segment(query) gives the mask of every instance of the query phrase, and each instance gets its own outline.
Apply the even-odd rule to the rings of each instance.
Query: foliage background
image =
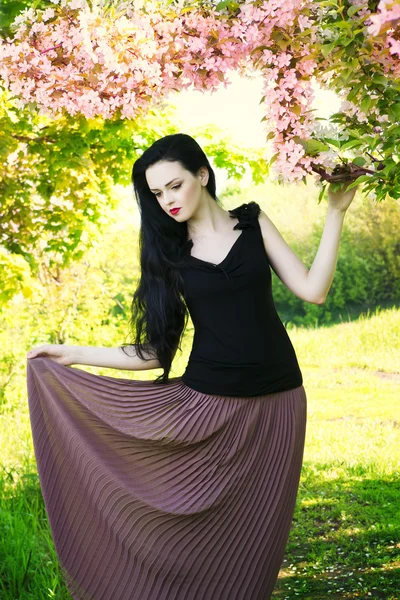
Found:
[[[129,183],[129,171],[137,154],[158,137],[181,130],[181,125],[168,107],[134,122],[63,117],[53,120],[37,116],[33,106],[18,110],[4,88],[0,92],[0,348],[0,540],[0,596],[5,599],[69,598],[60,575],[48,526],[35,465],[26,395],[26,351],[40,343],[116,346],[127,340],[130,301],[138,278],[137,236],[139,223],[134,198],[121,187]],[[305,459],[294,525],[275,597],[324,600],[328,597],[397,600],[400,581],[398,490],[399,424],[395,417],[399,402],[400,302],[400,214],[398,202],[387,199],[382,204],[358,195],[346,216],[336,274],[326,302],[321,306],[301,302],[273,275],[274,295],[279,313],[288,328],[301,364],[310,404]],[[221,197],[226,210],[253,199],[258,202],[305,264],[311,265],[319,242],[326,210],[325,200],[318,204],[319,189],[311,182],[300,186],[262,184],[269,174],[262,150],[237,147],[223,132],[211,129],[199,131],[184,129],[199,139],[212,161],[230,177],[231,185]],[[342,40],[343,85],[358,67],[353,60],[351,73],[346,58],[357,52],[360,36],[347,46],[346,28],[332,9],[330,29]],[[0,35],[8,35],[10,21],[24,8],[41,2],[5,0],[0,5]],[[396,116],[398,106],[393,88],[367,74],[373,92],[378,90],[382,110],[387,104]],[[181,352],[177,354],[170,376],[182,374],[190,348],[194,329],[190,320]],[[393,152],[398,143],[398,125],[393,123],[387,153]],[[153,379],[157,372],[123,372],[126,378]],[[120,377],[121,372],[85,366],[92,372]],[[255,185],[245,189],[240,177],[250,171]],[[346,142],[357,149],[357,130]],[[394,179],[399,176],[397,164],[390,163]]]
[[[353,287],[339,287],[338,298],[361,295],[354,311],[347,304],[323,326],[323,304],[318,313],[304,316],[313,325],[302,326],[286,321],[303,373],[308,400],[308,419],[305,457],[294,523],[274,598],[320,600],[335,596],[344,600],[374,598],[397,600],[400,583],[399,559],[398,468],[399,439],[396,413],[400,397],[400,307],[379,308],[364,300],[369,281],[360,276]],[[81,259],[60,270],[58,279],[50,280],[28,299],[21,292],[10,299],[0,312],[0,342],[3,352],[0,364],[0,538],[5,540],[0,549],[0,596],[6,600],[68,599],[49,530],[35,465],[26,395],[26,351],[32,346],[49,341],[63,341],[69,344],[114,346],[124,341],[128,330],[129,303],[138,275],[137,236],[139,223],[132,195],[117,187],[118,203],[103,234]],[[303,187],[297,188],[266,184],[239,191],[235,185],[221,198],[226,209],[233,207],[243,200],[256,199],[306,261],[309,252],[308,241],[316,236],[326,210],[326,203],[317,204],[317,189]],[[355,245],[340,248],[341,270],[358,273],[357,256],[373,256],[376,242],[358,235],[365,227],[376,227],[376,236],[387,226],[396,233],[384,243],[387,248],[395,248],[399,218],[397,204],[389,211],[387,203],[376,205],[357,196],[345,220],[344,232]],[[181,352],[177,352],[171,376],[182,374],[192,341],[193,329],[190,320]],[[81,367],[96,374],[137,379],[153,379],[158,371],[133,372]],[[381,281],[392,283],[391,272],[381,263]],[[278,309],[282,317],[293,309],[289,303]],[[280,280],[274,277],[275,296],[279,297]],[[392,296],[390,302],[396,305],[396,297]]]

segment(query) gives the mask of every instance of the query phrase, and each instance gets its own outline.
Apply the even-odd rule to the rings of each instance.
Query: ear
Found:
[[[209,172],[206,166],[204,166],[199,169],[198,174],[200,181],[201,185],[206,186],[208,182],[209,178]]]

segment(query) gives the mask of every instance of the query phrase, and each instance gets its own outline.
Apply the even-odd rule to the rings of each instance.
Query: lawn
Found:
[[[284,562],[273,599],[376,598],[394,600],[400,597],[400,489],[399,478],[400,430],[400,310],[392,309],[350,322],[316,330],[296,329],[289,331],[301,364],[308,401],[308,421],[303,469],[296,511]]]
[[[400,496],[399,473],[400,439],[400,309],[376,311],[354,321],[314,330],[295,328],[289,330],[303,373],[308,400],[308,419],[304,463],[294,520],[284,561],[273,599],[379,598],[393,600],[400,598]],[[53,598],[60,600],[70,598],[62,580],[50,534],[38,480],[32,445],[27,404],[22,404],[0,415],[0,462],[2,469],[0,480],[0,598],[6,600],[39,600]],[[183,355],[174,364],[175,374],[183,371],[190,339],[188,335]],[[114,375],[113,371],[86,367],[94,372]],[[153,378],[156,372],[141,372],[140,378]]]

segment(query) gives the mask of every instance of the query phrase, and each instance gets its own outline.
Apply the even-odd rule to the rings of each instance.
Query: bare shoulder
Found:
[[[307,301],[314,302],[309,297],[307,287],[306,278],[308,274],[308,269],[296,254],[290,247],[272,221],[265,212],[261,210],[259,216],[259,223],[266,253],[270,264],[276,274],[287,287],[296,295],[300,298]]]
[[[261,231],[267,253],[269,254],[269,252],[274,253],[274,248],[277,252],[283,245],[288,246],[277,228],[269,217],[265,211],[261,210],[258,217]]]

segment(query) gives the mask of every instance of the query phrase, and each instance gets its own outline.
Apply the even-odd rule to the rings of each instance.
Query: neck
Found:
[[[211,196],[210,196],[208,200],[204,201],[199,207],[195,214],[187,221],[189,238],[192,234],[205,236],[214,234],[226,230],[227,218],[227,212],[221,208]]]

